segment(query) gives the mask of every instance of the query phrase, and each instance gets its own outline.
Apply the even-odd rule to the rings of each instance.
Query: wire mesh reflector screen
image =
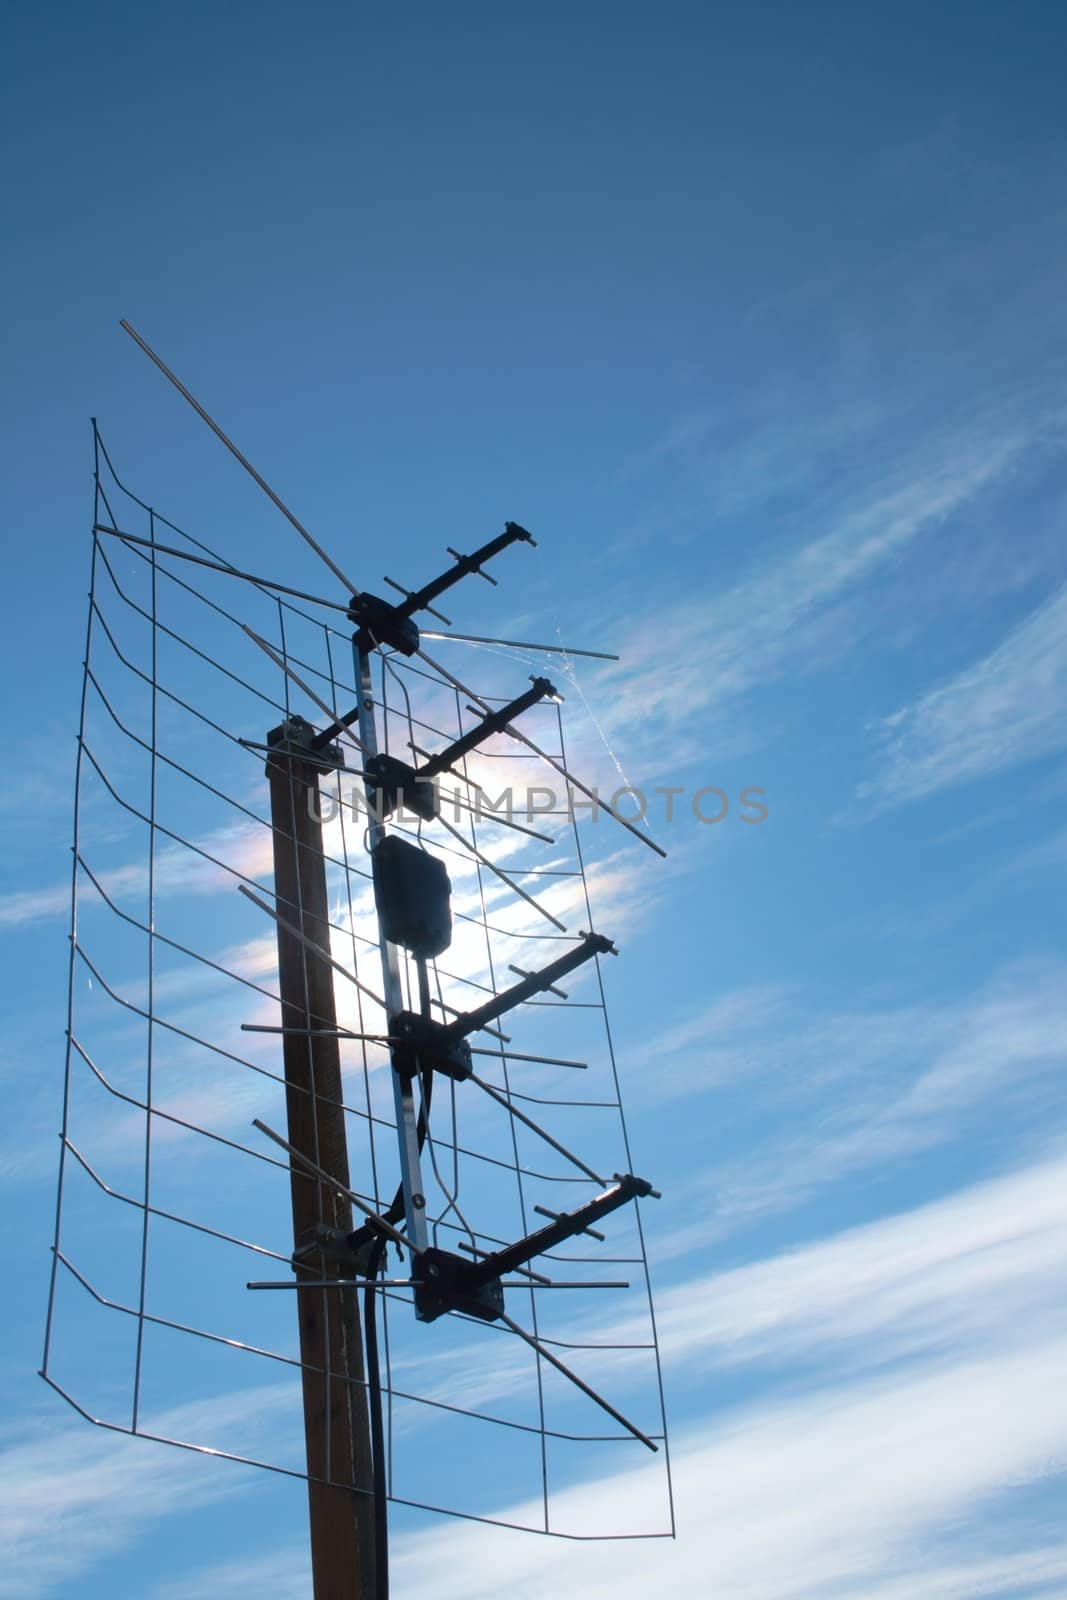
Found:
[[[291,715],[322,725],[353,706],[358,690],[342,596],[334,609],[159,551],[160,544],[227,565],[121,487],[98,440],[97,499],[76,790],[69,1025],[54,1263],[43,1374],[81,1413],[108,1427],[227,1455],[298,1477],[306,1474],[295,1292],[248,1290],[248,1281],[292,1282],[289,1158],[251,1125],[286,1126],[266,736]],[[378,1307],[388,1492],[395,1503],[577,1537],[656,1535],[672,1531],[666,1449],[654,1458],[550,1363],[549,1351],[661,1446],[665,1440],[658,1356],[640,1217],[632,1203],[602,1221],[603,1240],[575,1237],[506,1277],[506,1313],[542,1345],[539,1352],[507,1326],[451,1313],[426,1326],[413,1316],[410,1252],[391,1245]],[[476,1259],[585,1201],[630,1162],[598,958],[472,1037],[475,1083],[436,1079],[422,1161],[430,1242]],[[429,969],[431,1007],[442,1020],[474,1009],[569,949],[592,923],[590,888],[573,819],[526,817],[523,798],[536,766],[506,735],[496,735],[441,779],[440,819],[397,818],[395,830],[443,860],[452,884],[453,941]],[[313,804],[322,823],[349,1169],[354,1192],[379,1213],[400,1182],[393,1088],[357,745],[341,739],[345,770],[324,773]],[[381,650],[372,658],[380,747],[408,762],[460,739],[476,718],[457,690],[424,666]],[[571,1525],[567,1489],[647,1464],[643,1524]],[[566,765],[559,706],[549,702],[524,713],[523,729]],[[418,1010],[416,963],[400,952],[406,1003]],[[511,788],[513,806],[482,807]]]

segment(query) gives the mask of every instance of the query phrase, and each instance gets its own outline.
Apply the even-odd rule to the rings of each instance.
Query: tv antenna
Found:
[[[42,1376],[89,1421],[307,1480],[314,1600],[380,1600],[389,1593],[389,1505],[415,1527],[418,1513],[444,1513],[575,1538],[674,1534],[658,1346],[638,1202],[658,1192],[632,1170],[600,967],[616,946],[595,929],[576,811],[602,802],[568,767],[559,691],[540,673],[509,699],[479,694],[425,648],[426,639],[613,660],[602,652],[457,633],[437,602],[470,575],[497,585],[491,563],[534,538],[515,521],[415,590],[387,576],[391,599],[358,588],[159,357],[125,321],[121,324],[255,480],[331,575],[325,596],[234,565],[142,501],[120,481],[95,422],[92,572],[77,757],[67,1051],[56,1224]],[[647,1526],[573,1526],[565,1486],[603,1468],[608,1449],[633,1470],[632,1450],[651,1458]],[[490,792],[494,778],[536,761],[563,782],[549,815]],[[215,1360],[280,1369],[287,1382],[226,1387]],[[285,1424],[294,1396],[297,1381],[304,1445],[299,1459]],[[545,866],[512,860],[533,842],[550,848]],[[665,854],[634,821],[609,813],[631,836]],[[459,1458],[437,1444],[446,1427],[457,1430]],[[259,1262],[254,1277],[233,1265],[241,1252]],[[219,1424],[215,1442],[184,1436]],[[195,1410],[221,1389],[228,1404]]]

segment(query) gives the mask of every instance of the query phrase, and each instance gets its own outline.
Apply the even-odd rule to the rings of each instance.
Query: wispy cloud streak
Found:
[[[209,1463],[204,1457],[79,1423],[59,1428],[50,1422],[26,1440],[9,1444],[0,1458],[6,1488],[0,1507],[0,1596],[5,1600],[34,1600],[75,1579],[146,1532],[154,1524],[174,1514],[178,1506],[189,1512],[249,1490],[256,1474],[229,1463]],[[179,1408],[158,1419],[162,1431],[179,1438],[196,1439],[224,1424],[240,1427],[249,1440],[269,1433],[276,1405],[289,1403],[289,1390],[273,1387],[251,1390]],[[41,1536],[49,1528],[62,1528],[62,1537]]]
[[[433,1592],[438,1600],[476,1600],[503,1592],[568,1593],[586,1600],[639,1600],[653,1587],[675,1593],[722,1593],[745,1600],[811,1600],[897,1592],[984,1597],[1006,1592],[1041,1593],[1067,1569],[1067,1546],[1045,1545],[997,1556],[952,1535],[953,1525],[983,1504],[1046,1478],[1067,1462],[1067,1402],[1055,1378],[1067,1354],[1066,1339],[830,1388],[713,1418],[679,1450],[676,1462],[681,1537],[677,1545],[574,1547],[453,1528],[406,1544],[394,1561],[398,1578],[414,1593]],[[649,1474],[636,1472],[568,1492],[557,1509],[563,1526],[579,1531],[602,1526],[608,1506],[636,1531],[648,1523]],[[941,1571],[938,1588],[929,1590],[925,1573]],[[960,1591],[964,1573],[974,1586]]]
[[[756,687],[823,666],[851,648],[857,630],[843,615],[842,606],[862,604],[866,585],[914,544],[999,481],[1018,460],[1030,441],[1028,429],[1000,417],[976,428],[968,437],[946,443],[939,455],[908,461],[825,512],[824,528],[762,562],[733,586],[659,609],[655,620],[621,630],[627,639],[626,663],[601,675],[614,695],[613,727],[630,729],[630,750],[637,741],[724,715],[727,706]]]
[[[1067,747],[1067,724],[1062,711],[1067,692],[1067,590],[1065,586],[1010,632],[989,654],[939,687],[885,719],[877,731],[882,744],[880,774],[859,792],[880,811],[1013,768]]]

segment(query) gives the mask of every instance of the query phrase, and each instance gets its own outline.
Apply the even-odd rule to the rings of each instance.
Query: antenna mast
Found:
[[[150,677],[124,652],[94,588],[88,639],[100,632],[116,661],[151,687],[152,723],[148,741],[120,719],[87,652],[86,679],[120,735],[150,753],[153,797],[147,815],[122,798],[87,739],[84,695],[80,750],[115,802],[149,825],[149,911],[143,923],[117,906],[130,871],[96,876],[76,847],[74,888],[86,877],[108,911],[148,936],[150,972],[161,954],[189,959],[278,1003],[277,1021],[240,1022],[241,1032],[280,1037],[287,1125],[284,1137],[257,1115],[253,1125],[285,1154],[292,1225],[288,1280],[247,1282],[249,1290],[295,1290],[299,1359],[149,1311],[148,1247],[158,1218],[262,1256],[276,1253],[154,1202],[153,1127],[180,1128],[277,1169],[279,1161],[158,1105],[163,1041],[173,1035],[224,1063],[276,1078],[267,1067],[159,1014],[151,981],[147,1010],[102,979],[72,925],[71,1006],[59,1204],[43,1376],[77,1406],[53,1372],[57,1287],[70,1274],[102,1306],[134,1315],[138,1332],[132,1425],[105,1424],[206,1450],[146,1425],[142,1359],[146,1328],[162,1328],[300,1367],[311,1550],[314,1600],[385,1600],[389,1589],[387,1502],[447,1513],[449,1506],[393,1491],[394,1407],[411,1402],[536,1439],[540,1452],[544,1526],[480,1517],[551,1534],[548,1441],[665,1445],[665,1427],[634,1421],[577,1372],[554,1349],[651,1352],[660,1381],[651,1296],[644,1339],[602,1341],[566,1327],[548,1339],[539,1305],[550,1290],[630,1288],[599,1274],[601,1264],[628,1262],[647,1272],[640,1221],[632,1202],[658,1193],[632,1171],[602,1173],[608,1161],[573,1153],[590,1113],[617,1111],[629,1165],[613,1050],[607,1033],[607,1096],[552,1094],[553,1075],[590,1065],[552,1050],[513,1051],[501,1025],[520,1007],[604,1009],[599,958],[616,953],[611,940],[592,930],[581,847],[574,832],[577,870],[498,867],[477,845],[483,792],[469,767],[508,739],[564,779],[572,829],[574,794],[597,795],[569,771],[557,710],[558,754],[535,742],[522,725],[562,697],[542,675],[509,701],[483,699],[421,649],[420,611],[451,625],[435,603],[471,574],[495,583],[486,566],[513,546],[537,542],[514,521],[469,556],[449,547],[452,565],[414,591],[387,577],[397,600],[358,590],[140,335],[121,324],[230,450],[344,588],[325,598],[239,569],[137,500],[119,481],[96,432],[97,456],[94,559],[120,603],[149,621],[153,646]],[[447,1318],[513,1335],[536,1365],[538,1424],[401,1390],[392,1378],[387,1312],[400,1299],[423,1325]],[[227,962],[157,930],[154,912],[155,865],[163,840],[232,875],[245,899],[275,921],[277,993],[241,973],[242,944]],[[143,1211],[139,1305],[102,1296],[59,1245],[65,1169],[74,1162],[107,1194]],[[142,1199],[105,1185],[68,1135],[79,1060],[103,1089],[146,1115]],[[270,830],[274,904],[253,891],[265,869],[232,862],[162,823],[156,776],[174,771]],[[148,1073],[143,1099],[121,1090],[104,1075],[75,1031],[75,968],[82,961],[113,1000],[147,1021]],[[157,705],[265,759],[270,822],[157,747]],[[178,591],[181,604],[202,603],[282,678],[284,705],[255,685],[190,640],[188,617],[170,629],[156,609],[159,576]],[[223,695],[253,694],[282,710],[267,729],[210,700],[210,716],[164,685],[157,662],[158,639],[192,652],[198,673],[220,673]],[[484,1194],[509,1170],[518,1183],[518,1216],[473,1229],[459,1203],[460,1171],[473,1162],[485,1176]],[[321,803],[348,773],[358,777],[365,870],[353,865],[342,822],[339,846]],[[182,572],[254,595],[278,620],[276,644],[184,579]],[[485,981],[444,970],[457,919],[485,930]],[[406,674],[455,699],[455,735],[414,716]],[[350,626],[355,703],[343,712],[332,649],[338,611]],[[148,512],[147,540],[119,527],[102,481],[101,454],[119,492]],[[608,1237],[596,1226],[628,1208],[630,1251],[601,1258],[566,1251]],[[106,553],[113,543],[152,575],[149,609],[125,589]],[[382,1198],[375,1125],[394,1125],[400,1181],[391,1199]],[[485,873],[518,898],[519,923],[498,927],[487,909]],[[470,837],[442,816],[441,776],[464,782]],[[346,1099],[345,1042],[361,1048],[366,1111]],[[357,932],[352,875],[366,882],[378,926],[374,940]],[[286,624],[326,643],[327,672],[293,652]],[[477,875],[480,913],[454,906],[451,871]],[[560,982],[593,968],[600,1001],[570,1001]],[[566,1408],[592,1403],[622,1432],[590,1433]],[[358,974],[357,943],[378,949],[381,994]],[[509,1065],[540,1072],[547,1094],[513,1090]],[[371,1158],[350,1172],[348,1138],[359,1125]],[[580,902],[559,892],[565,879],[579,879],[584,932],[567,931]],[[563,1183],[582,1186],[578,1203],[544,1205]],[[509,816],[491,819],[526,838],[555,842]],[[564,1164],[548,1171],[523,1148],[532,1140]],[[528,1296],[529,1316],[518,1320],[504,1304],[509,1292]],[[541,1107],[560,1107],[563,1139],[543,1125]],[[386,679],[399,681],[407,717],[387,704]],[[210,1452],[269,1467],[247,1447]],[[347,891],[348,915],[331,908],[332,884]],[[556,1429],[545,1420],[549,1379],[560,1418]],[[659,854],[665,853],[627,818],[614,819]],[[384,1276],[389,1245],[403,1264],[396,1279]],[[448,1136],[430,1108],[448,1096]],[[317,718],[313,724],[291,708],[295,691]],[[384,1115],[378,1091],[388,1076],[392,1116]],[[478,636],[429,633],[427,637],[501,644]],[[523,643],[547,654],[604,654]],[[501,989],[495,976],[506,964],[518,980]],[[477,1133],[460,1142],[459,1109]],[[294,603],[327,608],[328,624]],[[160,520],[183,544],[157,539]],[[407,748],[389,731],[399,714]],[[440,1151],[450,1146],[450,1175],[441,1172]],[[522,887],[542,871],[547,889]],[[548,1220],[532,1228],[530,1209]]]

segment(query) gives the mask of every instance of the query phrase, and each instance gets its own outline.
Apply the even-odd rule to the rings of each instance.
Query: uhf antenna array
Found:
[[[93,561],[76,790],[70,989],[60,1184],[43,1376],[89,1420],[307,1479],[315,1598],[388,1594],[388,1502],[413,1526],[417,1511],[447,1512],[570,1537],[633,1537],[673,1532],[658,1351],[638,1205],[657,1191],[632,1172],[600,969],[614,944],[594,928],[574,802],[596,794],[569,772],[557,689],[541,672],[509,700],[480,696],[425,650],[426,638],[500,643],[455,633],[437,602],[469,575],[497,583],[489,563],[534,538],[516,522],[414,591],[387,577],[397,600],[358,590],[143,340],[128,330],[259,483],[343,588],[329,599],[236,567],[149,508],[119,482],[97,429]],[[645,1473],[648,1524],[579,1528],[568,1513],[568,1485],[634,1464],[630,1450],[658,1457]],[[561,781],[554,818],[493,811],[489,789],[525,787],[533,761]],[[233,1360],[298,1378],[304,1459],[293,1453],[293,1383],[233,1382]],[[241,1252],[277,1269],[251,1276],[233,1265]],[[516,662],[550,648],[506,642]],[[451,631],[420,629],[425,612]],[[280,1209],[286,1172],[291,1220]]]

